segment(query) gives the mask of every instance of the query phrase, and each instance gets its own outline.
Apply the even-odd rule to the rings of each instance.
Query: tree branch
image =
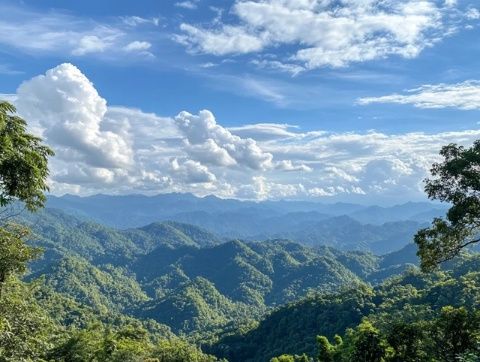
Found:
[[[455,248],[448,251],[448,256],[445,257],[439,260],[438,263],[443,263],[447,261],[451,260],[458,255],[459,251],[469,245],[480,242],[480,238],[472,240],[471,240]]]

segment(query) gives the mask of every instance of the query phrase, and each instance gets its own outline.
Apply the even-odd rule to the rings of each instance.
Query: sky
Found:
[[[136,0],[104,1],[4,0],[0,2],[0,97],[15,104],[19,114],[29,122],[30,131],[42,137],[57,153],[51,161],[50,184],[52,194],[110,194],[183,192],[249,200],[286,199],[388,203],[424,200],[423,182],[442,145],[456,143],[468,146],[479,138],[480,78],[478,60],[480,56],[480,2],[472,0]]]

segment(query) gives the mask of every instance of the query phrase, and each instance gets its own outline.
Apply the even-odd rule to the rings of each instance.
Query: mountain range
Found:
[[[143,227],[120,230],[70,215],[60,210],[48,208],[34,215],[24,215],[21,221],[32,229],[31,244],[45,249],[43,258],[32,263],[28,281],[43,277],[47,286],[101,313],[111,310],[144,320],[150,319],[167,326],[175,333],[189,336],[198,340],[212,340],[247,327],[259,320],[273,308],[291,302],[315,292],[332,292],[340,288],[368,282],[377,283],[417,262],[415,253],[411,253],[408,246],[398,252],[407,255],[399,264],[391,254],[380,257],[368,252],[341,250],[328,246],[317,245],[313,247],[283,239],[260,241],[226,240],[197,226],[169,221],[153,223]]]
[[[92,221],[120,229],[136,228],[158,222],[167,221],[195,225],[212,233],[222,240],[237,239],[252,241],[284,238],[314,247],[326,245],[343,250],[355,250],[370,251],[376,254],[383,254],[395,251],[411,242],[416,231],[427,224],[435,216],[442,216],[447,208],[443,205],[428,203],[407,203],[390,207],[370,206],[342,203],[328,204],[300,201],[275,201],[253,202],[219,198],[212,196],[202,198],[187,194],[165,194],[153,196],[136,195],[120,196],[96,195],[88,197],[67,195],[60,197],[49,196],[48,205],[61,210],[80,219]]]

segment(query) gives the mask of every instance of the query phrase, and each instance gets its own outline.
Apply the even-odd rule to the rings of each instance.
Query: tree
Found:
[[[339,355],[342,353],[341,349],[343,345],[343,341],[341,337],[336,334],[334,338],[335,343],[333,344],[330,343],[327,337],[323,336],[317,336],[316,341],[317,339],[318,359],[319,362],[333,362],[339,359]]]
[[[283,355],[276,357],[272,358],[269,362],[309,362],[314,361],[310,358],[305,354],[299,355],[293,355],[283,354]]]
[[[452,144],[445,146],[441,149],[440,154],[444,158],[443,162],[433,164],[431,170],[432,178],[426,180],[425,191],[430,199],[449,203],[452,205],[447,213],[446,218],[434,218],[431,227],[419,230],[415,236],[415,241],[419,248],[418,254],[421,259],[422,270],[427,271],[434,269],[439,264],[458,255],[463,248],[480,241],[478,234],[480,230],[480,140],[475,142],[473,146],[469,148]]]
[[[27,209],[33,211],[42,206],[45,200],[44,192],[48,190],[47,182],[48,172],[48,157],[53,155],[53,151],[42,143],[41,139],[28,133],[26,129],[26,122],[15,114],[16,108],[7,102],[0,102],[0,207],[4,207],[17,201],[24,203]],[[2,295],[2,290],[7,277],[13,273],[21,273],[25,271],[27,262],[38,255],[38,250],[25,245],[23,239],[28,233],[25,228],[5,223],[0,229],[0,299]]]
[[[4,362],[29,361],[43,361],[43,357],[46,350],[50,348],[57,337],[60,331],[45,309],[45,306],[38,303],[35,297],[35,290],[39,287],[39,283],[34,283],[28,284],[19,280],[18,278],[10,278],[6,284],[8,292],[0,301],[0,361]]]
[[[46,199],[44,193],[49,189],[46,181],[48,176],[48,158],[55,154],[50,148],[43,144],[41,139],[31,134],[26,131],[27,124],[23,119],[15,115],[16,110],[14,106],[7,102],[0,102],[0,206],[4,207],[16,201],[22,201],[28,210],[33,211],[43,206]]]
[[[26,269],[28,262],[39,254],[39,250],[26,245],[24,239],[28,234],[27,229],[7,222],[8,216],[6,206],[23,203],[28,210],[33,211],[44,205],[45,199],[44,192],[48,190],[47,182],[48,172],[48,157],[53,155],[53,151],[42,143],[41,139],[26,132],[26,122],[15,114],[15,107],[6,102],[0,102],[0,208],[0,219],[1,223],[0,230],[0,360],[4,361],[37,360],[48,345],[46,334],[53,328],[48,317],[35,302],[28,287],[10,276],[23,273]],[[8,285],[8,297],[4,297],[3,293]]]
[[[40,253],[40,249],[31,247],[24,243],[23,238],[28,234],[28,230],[20,226],[12,224],[0,229],[0,301],[3,294],[3,288],[9,276],[13,274],[20,274],[25,272],[27,264],[29,261],[37,257]]]
[[[458,360],[461,355],[476,349],[479,341],[480,317],[478,311],[468,311],[465,307],[457,308],[447,306],[442,308],[439,316],[434,322],[432,328],[432,337],[434,341],[434,349],[432,354],[436,355],[437,361],[453,361]]]
[[[394,323],[389,329],[387,339],[389,345],[393,348],[394,354],[391,359],[392,362],[414,362],[427,360],[424,348],[425,342],[425,326],[420,323],[408,323],[402,322],[400,323]]]
[[[381,362],[385,360],[389,352],[388,344],[387,344],[379,330],[373,326],[371,322],[366,319],[364,319],[356,328],[355,330],[350,332],[352,334],[348,337],[352,340],[352,349],[350,353],[350,358],[349,360],[361,362]]]

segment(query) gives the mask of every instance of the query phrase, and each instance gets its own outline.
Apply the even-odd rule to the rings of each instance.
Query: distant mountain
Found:
[[[367,206],[345,203],[326,204],[317,202],[299,201],[266,201],[258,202],[223,199],[214,196],[198,197],[191,194],[173,193],[153,196],[137,195],[114,196],[110,195],[97,195],[86,197],[67,195],[61,197],[49,196],[47,206],[61,209],[78,217],[86,217],[110,226],[122,229],[143,226],[154,222],[168,220],[185,222],[209,228],[213,225],[213,220],[225,219],[219,226],[221,230],[214,230],[218,234],[236,232],[242,234],[236,236],[245,236],[245,232],[250,234],[253,227],[248,224],[261,225],[261,221],[269,219],[275,224],[275,218],[290,214],[294,220],[316,214],[319,218],[347,215],[364,224],[380,224],[396,221],[412,220],[419,215],[427,215],[445,212],[446,208],[441,205],[422,202],[415,203],[411,202],[390,207]],[[416,220],[422,222],[429,220]]]
[[[139,278],[149,284],[164,285],[158,280],[170,279],[166,276],[173,271],[176,275],[180,272],[190,280],[199,277],[205,278],[213,283],[220,292],[232,300],[261,306],[275,304],[281,304],[294,299],[299,295],[303,295],[310,290],[319,289],[328,290],[335,289],[340,285],[360,280],[359,276],[350,270],[338,260],[338,256],[327,248],[315,250],[287,241],[274,241],[259,243],[247,243],[236,240],[213,247],[197,249],[193,248],[172,249],[161,247],[138,259],[132,268]],[[377,263],[377,258],[371,256],[370,263]],[[172,285],[173,289],[178,286]]]
[[[155,222],[165,220],[171,220],[171,216],[182,213],[199,211],[218,212],[232,211],[255,204],[228,199],[221,199],[213,196],[198,198],[191,194],[173,193],[154,196],[134,195],[117,196],[101,194],[87,197],[82,197],[71,195],[66,195],[61,197],[49,196],[47,204],[48,207],[61,209],[77,216],[86,217],[106,225],[123,229],[142,226]]]
[[[414,220],[420,222],[428,222],[432,220],[434,216],[441,216],[446,214],[447,207],[443,205],[421,202],[407,202],[407,203],[390,207],[371,206],[349,213],[348,215],[358,221],[365,224],[373,224],[380,225],[385,223],[398,221],[401,220]]]
[[[165,222],[156,222],[137,229],[130,229],[119,232],[129,238],[137,245],[141,245],[144,250],[149,250],[157,246],[160,240],[162,245],[168,245],[176,247],[183,246],[190,246],[201,247],[219,244],[221,241],[218,236],[206,230],[196,226],[188,224],[176,222],[167,221]]]
[[[135,229],[148,225],[152,228],[159,223],[171,220],[172,224],[162,224],[162,233],[171,233],[172,242],[185,243],[181,235],[167,230],[172,227],[178,230],[179,223],[193,225],[218,236],[216,241],[232,239],[259,240],[285,238],[312,246],[328,245],[344,250],[359,250],[370,251],[376,254],[385,254],[399,249],[411,242],[416,231],[431,221],[434,216],[441,216],[445,211],[445,207],[436,204],[411,202],[390,207],[366,206],[345,203],[327,204],[299,201],[275,201],[253,202],[219,198],[212,196],[200,198],[190,194],[164,194],[155,196],[132,195],[120,196],[97,195],[88,197],[81,197],[69,195],[61,197],[49,196],[48,205],[59,208],[68,213],[84,220],[90,220],[121,229],[126,229],[129,236],[134,238],[139,242],[148,242],[148,237],[142,229]],[[212,235],[205,236],[213,240]]]
[[[426,225],[418,223],[414,221],[403,221],[391,222],[380,225],[363,224],[348,216],[337,216],[339,217],[328,218],[314,222],[305,222],[286,230],[271,235],[267,234],[261,234],[252,238],[260,240],[271,237],[276,238],[283,237],[306,245],[313,246],[327,245],[342,250],[357,250],[370,251],[378,255],[385,254],[399,249],[413,241],[413,237],[418,229]]]

